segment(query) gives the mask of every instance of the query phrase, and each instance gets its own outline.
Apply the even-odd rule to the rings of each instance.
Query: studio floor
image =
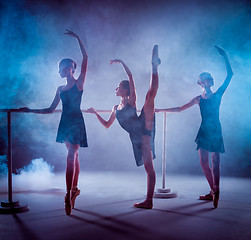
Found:
[[[147,239],[179,239],[184,240],[188,239],[219,240],[251,240],[251,179],[229,178],[225,177],[221,178],[221,194],[218,208],[214,209],[211,202],[197,200],[198,195],[208,193],[208,186],[203,176],[167,176],[166,185],[179,195],[175,198],[163,199],[154,198],[154,208],[150,210],[138,209],[133,207],[134,203],[144,199],[146,187],[146,177],[144,173],[106,172],[87,172],[81,174],[79,186],[82,194],[77,198],[75,208],[70,216],[66,216],[64,210],[64,174],[57,174],[49,179],[50,185],[44,186],[42,180],[40,185],[33,185],[30,179],[23,187],[13,183],[13,200],[19,200],[22,205],[27,204],[29,208],[28,212],[13,214],[0,214],[0,240],[17,240],[21,239],[30,240],[44,239],[49,240],[80,239],[91,240],[102,239],[113,240],[135,239],[140,240]],[[0,194],[0,201],[7,200],[8,194],[2,190]],[[161,176],[157,177],[156,189],[161,187]]]

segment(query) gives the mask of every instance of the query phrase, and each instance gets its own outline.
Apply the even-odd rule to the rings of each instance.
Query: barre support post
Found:
[[[11,112],[7,112],[7,125],[8,143],[8,152],[7,156],[8,160],[8,197],[9,203],[12,203],[12,147],[11,124]]]
[[[1,203],[0,209],[0,213],[11,213],[24,212],[29,210],[27,205],[20,206],[19,201],[14,201],[13,203],[12,194],[12,145],[11,126],[11,111],[7,111],[7,128],[8,146],[8,152],[7,156],[8,160],[8,200],[7,202],[3,201]]]
[[[166,112],[164,112],[163,117],[163,143],[162,160],[162,188],[157,190],[154,194],[154,197],[157,198],[172,198],[177,197],[177,193],[171,193],[171,191],[168,187],[166,190],[165,186],[166,166],[166,133],[167,129],[166,118]]]

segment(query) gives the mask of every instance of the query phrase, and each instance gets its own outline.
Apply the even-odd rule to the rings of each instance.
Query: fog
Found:
[[[250,77],[251,61],[251,9],[248,1],[146,1],[124,1],[120,0],[96,1],[26,1],[1,1],[0,30],[1,36],[0,40],[1,56],[0,109],[25,107],[36,108],[49,107],[54,97],[57,87],[65,84],[65,80],[60,78],[58,71],[58,62],[64,58],[73,58],[78,66],[74,76],[78,77],[81,61],[81,54],[76,39],[63,34],[67,28],[77,33],[83,41],[89,57],[81,109],[92,107],[98,109],[109,110],[121,100],[115,96],[115,89],[120,81],[127,77],[120,65],[110,65],[109,59],[120,58],[125,62],[133,73],[137,91],[137,106],[140,111],[143,106],[151,75],[151,52],[154,44],[159,44],[159,54],[162,62],[159,68],[159,88],[155,103],[155,108],[165,108],[183,105],[202,92],[197,80],[200,73],[206,71],[210,72],[215,80],[214,92],[222,84],[226,76],[225,62],[213,46],[218,45],[225,49],[234,72],[234,76],[222,100],[220,114],[226,153],[221,155],[222,175],[251,177],[251,81]],[[60,113],[41,115],[29,113],[13,113],[12,118],[13,150],[13,168],[18,169],[30,164],[32,159],[41,158],[54,167],[55,172],[64,170],[66,165],[66,146],[55,142]],[[117,121],[107,130],[98,121],[94,115],[84,113],[88,137],[88,148],[80,149],[80,164],[83,171],[95,170],[102,171],[112,170],[121,171],[137,171],[128,134],[122,130]],[[201,119],[199,109],[197,105],[183,112],[167,114],[167,172],[171,174],[202,174],[194,140],[198,131]],[[162,152],[163,116],[160,112],[157,116],[157,130],[155,146],[157,158],[153,161],[157,171],[161,171]],[[5,150],[6,130],[6,114],[1,113],[0,118],[1,148]],[[108,113],[104,115],[105,119],[109,117]],[[57,109],[62,109],[60,104]]]
[[[18,169],[16,174],[12,174],[12,179],[14,188],[13,189],[15,192],[24,190],[30,190],[35,191],[46,190],[51,189],[56,187],[56,185],[54,181],[53,180],[55,175],[54,172],[54,167],[46,162],[41,158],[39,159],[33,159],[28,165],[23,167],[23,168]],[[0,165],[1,167],[1,172],[0,176],[1,178],[0,187],[0,191],[3,192],[7,191],[7,178],[6,176],[8,171],[7,165],[5,163]],[[3,179],[6,179],[6,181],[3,181]]]

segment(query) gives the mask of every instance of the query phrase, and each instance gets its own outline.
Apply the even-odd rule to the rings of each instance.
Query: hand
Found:
[[[224,58],[226,55],[225,51],[221,48],[219,46],[215,45],[215,48],[218,50],[219,54],[223,56]]]
[[[31,112],[32,110],[26,107],[22,107],[24,108],[18,108],[23,112]]]
[[[112,60],[110,60],[110,64],[117,63],[122,63],[122,60],[116,59]]]
[[[93,108],[89,108],[89,110],[88,108],[86,112],[89,113],[97,114],[96,110]]]
[[[67,29],[65,30],[68,31],[63,34],[68,35],[74,37],[78,39],[79,37],[77,34]]]

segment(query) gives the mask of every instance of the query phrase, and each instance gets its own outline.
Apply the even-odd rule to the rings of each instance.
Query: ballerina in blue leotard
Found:
[[[153,163],[153,158],[155,157],[154,150],[154,143],[153,143],[155,132],[154,107],[154,101],[158,88],[158,74],[157,69],[160,62],[158,55],[158,47],[156,44],[153,49],[152,60],[152,77],[149,89],[140,116],[137,115],[136,102],[136,93],[135,86],[132,74],[126,64],[121,60],[112,60],[111,63],[119,63],[122,65],[128,76],[129,80],[121,81],[116,91],[117,96],[121,97],[121,101],[119,105],[115,105],[109,118],[108,121],[104,120],[97,112],[94,108],[89,108],[87,112],[96,114],[99,121],[107,128],[109,128],[116,118],[123,129],[129,133],[137,166],[144,165],[147,175],[147,196],[144,202],[134,204],[134,207],[151,209],[153,206],[152,200],[155,186],[155,173]]]
[[[61,77],[67,79],[67,84],[63,86],[58,87],[54,100],[49,108],[41,109],[36,109],[22,108],[23,111],[44,114],[52,113],[55,110],[61,98],[63,109],[59,126],[56,141],[61,143],[65,143],[68,151],[67,159],[66,180],[66,184],[67,192],[65,198],[65,211],[68,216],[74,206],[76,197],[80,194],[80,190],[77,187],[80,169],[78,151],[78,147],[87,147],[87,140],[84,120],[80,108],[81,101],[86,73],[88,56],[82,42],[78,35],[71,31],[67,30],[65,34],[77,38],[83,58],[81,68],[81,72],[78,78],[75,80],[74,74],[76,67],[76,63],[70,59],[63,59],[59,64],[59,72]]]
[[[214,84],[213,78],[210,73],[205,72],[199,75],[198,83],[203,89],[203,94],[198,96],[194,98],[188,103],[180,107],[163,109],[156,109],[155,112],[180,112],[189,108],[198,103],[200,109],[202,120],[201,125],[195,140],[199,154],[201,165],[205,176],[210,186],[211,190],[209,194],[199,196],[199,200],[212,200],[215,208],[219,207],[218,206],[219,195],[220,167],[220,153],[225,152],[220,121],[219,120],[219,110],[222,96],[227,88],[232,78],[233,74],[228,58],[224,50],[217,46],[216,47],[219,52],[224,58],[226,63],[227,71],[227,76],[224,82],[214,94],[211,89]],[[208,157],[211,151],[212,169],[210,167]]]

